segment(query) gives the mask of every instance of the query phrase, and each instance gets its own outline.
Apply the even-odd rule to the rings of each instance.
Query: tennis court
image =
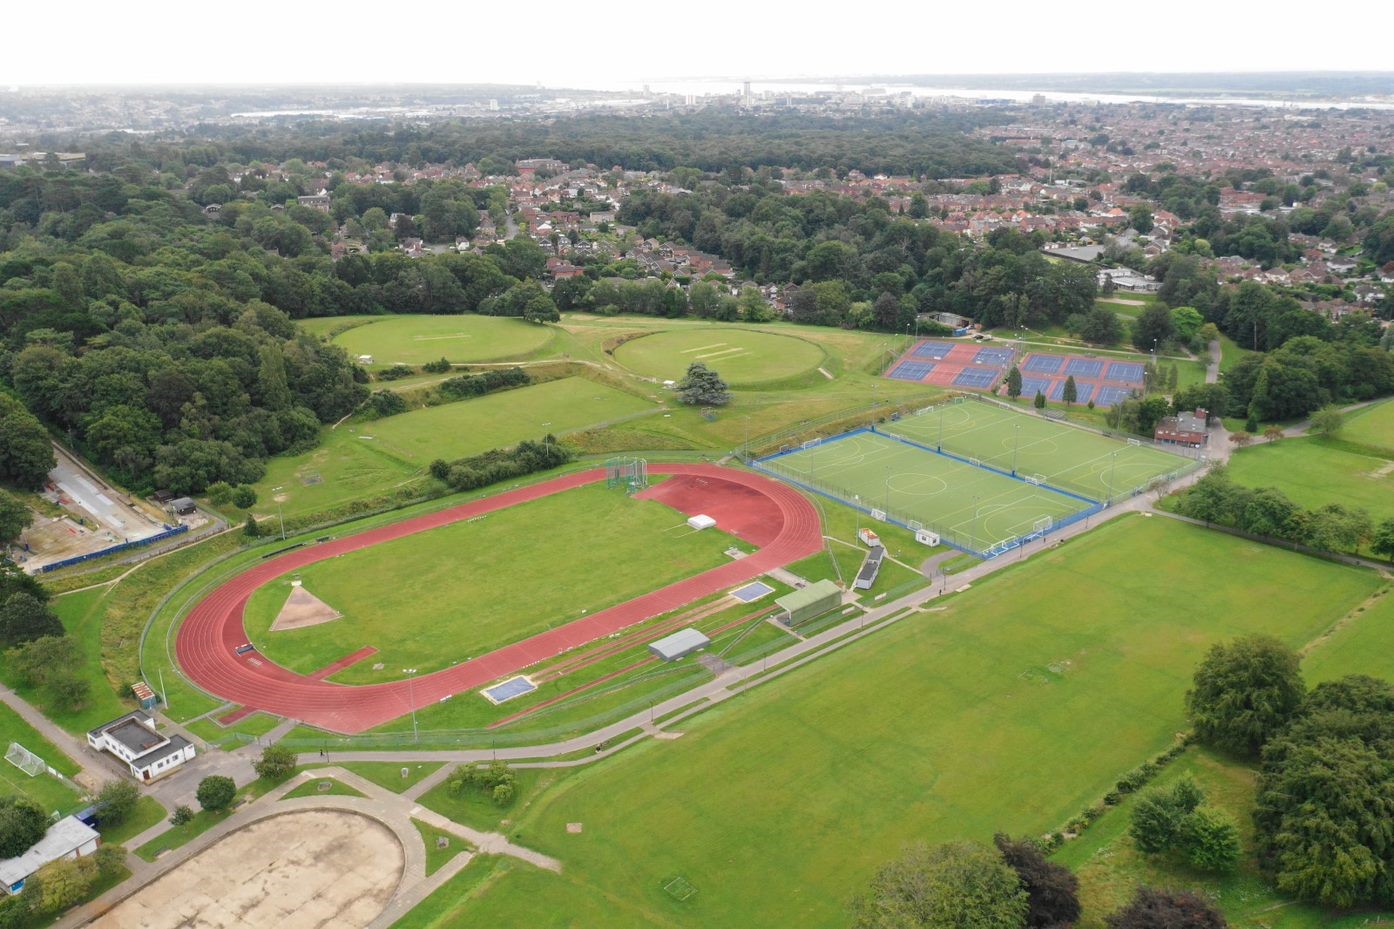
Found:
[[[1053,401],[1062,401],[1065,379],[1073,377],[1076,384],[1076,403],[1087,404],[1092,400],[1096,407],[1110,407],[1142,390],[1145,383],[1146,366],[1143,362],[1113,361],[1105,358],[1041,353],[1034,353],[1027,356],[1019,367],[1023,375],[1022,396],[1030,398],[1039,393]]]
[[[1111,501],[1145,487],[1157,479],[1182,473],[1197,467],[1198,461],[1141,442],[1137,444],[983,400],[959,399],[875,427],[879,431],[1004,471],[1041,480],[1044,484],[1098,501]]]
[[[993,556],[1101,509],[1091,501],[910,444],[890,435],[859,430],[809,447],[792,449],[758,461],[758,468],[912,530],[928,529],[939,534],[944,542],[981,556]]]
[[[1014,357],[1013,349],[1001,347],[984,347],[972,342],[952,342],[937,340],[920,340],[895,361],[886,372],[885,376],[891,379],[942,387],[953,387],[976,390],[991,390],[1005,374]]]

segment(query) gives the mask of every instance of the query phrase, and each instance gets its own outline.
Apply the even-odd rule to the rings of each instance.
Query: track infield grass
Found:
[[[334,317],[302,322],[312,332],[321,335],[339,331],[329,339],[353,357],[371,354],[373,367],[389,367],[395,364],[418,365],[444,357],[453,363],[495,362],[522,358],[540,350],[552,340],[558,329],[513,318],[466,315],[393,315],[376,317]]]
[[[400,679],[406,666],[425,674],[486,653],[729,561],[724,551],[737,541],[720,531],[691,531],[682,514],[657,502],[636,500],[602,486],[585,486],[470,520],[436,528],[311,565],[294,574],[268,583],[251,595],[244,618],[250,641],[268,658],[292,670],[308,674],[367,645],[379,652],[332,676],[332,681],[354,684]],[[298,577],[306,589],[344,615],[319,626],[273,632],[268,630]]]
[[[763,462],[763,469],[818,489],[847,502],[884,511],[903,522],[914,520],[941,534],[944,540],[981,552],[1003,540],[1031,534],[1040,519],[1058,522],[1089,507],[1086,501],[1017,480],[879,435],[863,432]]]
[[[1192,460],[1147,444],[1135,445],[1028,413],[1018,412],[987,403],[969,401],[938,406],[929,411],[877,426],[880,430],[965,457],[977,459],[997,469],[1024,475],[1039,475],[1050,485],[1097,500],[1117,497],[1162,476],[1192,466]]]
[[[437,458],[454,459],[514,445],[525,439],[539,439],[548,433],[559,435],[656,410],[653,402],[577,376],[363,422],[350,422],[323,432],[320,446],[305,454],[270,459],[265,477],[255,485],[259,501],[254,510],[261,518],[275,518],[278,511],[289,517],[327,510],[340,504],[387,493],[422,476],[429,463]]]
[[[1314,508],[1333,503],[1367,509],[1376,522],[1394,516],[1394,461],[1365,454],[1346,443],[1313,437],[1284,439],[1239,450],[1229,458],[1228,474],[1238,483],[1251,487],[1276,487],[1301,507]]]
[[[559,911],[582,912],[593,899],[608,899],[615,925],[843,926],[848,900],[863,889],[876,868],[915,841],[988,840],[996,829],[1019,835],[1049,832],[1101,797],[1120,775],[1166,747],[1184,726],[1182,699],[1195,665],[1213,642],[1263,630],[1297,647],[1318,635],[1380,585],[1375,575],[1158,518],[1126,516],[946,601],[944,612],[918,615],[675,728],[685,734],[675,741],[651,742],[576,773],[543,796],[509,832],[516,840],[562,858],[565,875],[503,880],[475,896],[458,911],[459,921],[530,922],[540,895],[555,900]],[[676,875],[699,889],[694,898],[680,903],[661,889]],[[1255,609],[1257,600],[1284,603],[1281,611]],[[584,824],[581,835],[566,832],[571,821]]]
[[[673,330],[646,335],[625,342],[615,349],[614,356],[619,363],[641,375],[663,379],[680,380],[691,363],[699,362],[717,371],[728,384],[739,387],[779,381],[809,373],[824,363],[825,351],[815,343],[790,335],[731,328],[727,329]]]

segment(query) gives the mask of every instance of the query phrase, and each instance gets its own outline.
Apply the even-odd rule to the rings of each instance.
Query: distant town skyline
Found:
[[[636,82],[715,77],[756,79],[904,74],[1029,74],[1034,73],[1385,70],[1391,63],[1378,38],[1394,25],[1394,7],[1367,5],[1354,17],[1273,15],[1285,11],[1250,0],[1228,4],[1181,0],[1153,10],[1087,0],[1057,15],[1016,0],[985,7],[894,2],[871,8],[846,8],[833,17],[820,11],[715,0],[675,12],[578,8],[545,0],[527,7],[409,8],[346,2],[330,8],[256,2],[229,10],[159,0],[123,7],[81,1],[62,10],[26,4],[10,11],[0,87],[46,84],[363,83],[509,83],[602,88]]]

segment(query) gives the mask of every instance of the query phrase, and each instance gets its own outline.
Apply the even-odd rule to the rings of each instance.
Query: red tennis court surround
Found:
[[[1001,344],[982,345],[974,342],[957,342],[929,339],[918,341],[884,372],[887,378],[935,386],[974,390],[991,390],[1006,372],[1015,354],[1014,350]]]
[[[813,505],[793,488],[759,475],[712,465],[652,465],[650,473],[674,476],[643,493],[692,516],[703,512],[717,519],[719,527],[761,548],[757,552],[634,599],[446,669],[408,681],[359,686],[341,685],[290,672],[255,652],[237,656],[236,649],[247,641],[242,615],[254,590],[275,578],[326,559],[603,480],[603,468],[570,475],[340,539],[292,551],[254,567],[219,586],[194,607],[177,631],[175,652],[179,664],[193,683],[220,698],[341,733],[359,733],[458,693],[478,687],[585,644],[813,554],[821,548],[821,528]],[[403,590],[411,583],[403,566]]]

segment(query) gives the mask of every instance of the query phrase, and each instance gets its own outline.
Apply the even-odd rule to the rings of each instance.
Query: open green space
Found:
[[[66,815],[82,807],[81,798],[76,790],[63,781],[45,772],[32,777],[3,758],[11,742],[17,742],[40,757],[48,765],[70,777],[78,772],[77,765],[49,741],[44,738],[8,706],[0,703],[0,793],[21,795],[30,798],[47,812],[57,811]]]
[[[525,439],[538,439],[549,433],[557,436],[654,411],[655,404],[627,392],[580,377],[573,377],[363,422],[353,421],[323,431],[320,445],[308,453],[271,459],[265,477],[255,485],[259,501],[254,510],[260,518],[274,520],[280,515],[293,518],[382,495],[426,479],[424,468],[437,458],[450,460],[516,444]]]
[[[1276,487],[1301,507],[1314,508],[1333,503],[1367,509],[1376,521],[1394,516],[1394,461],[1366,454],[1360,448],[1341,441],[1314,437],[1299,437],[1258,444],[1236,451],[1230,458],[1228,473],[1238,483],[1252,487]]]
[[[511,837],[563,860],[564,875],[506,876],[462,905],[455,924],[529,922],[545,898],[548,912],[578,913],[605,899],[612,925],[843,926],[847,902],[881,865],[913,841],[987,840],[995,830],[1038,835],[1055,829],[1110,788],[1120,775],[1167,746],[1183,724],[1182,699],[1195,664],[1215,641],[1264,630],[1295,646],[1310,640],[1382,584],[1373,573],[1309,558],[1163,519],[1126,516],[945,601],[945,612],[917,615],[676,727],[684,737],[670,742],[653,741],[567,776],[513,823]],[[676,876],[697,887],[697,895],[682,903],[661,889]],[[1280,611],[1252,609],[1259,596],[1285,606]],[[1203,591],[1178,608],[1177,591]]]
[[[1016,479],[877,434],[861,433],[763,461],[762,468],[845,501],[884,512],[903,523],[917,522],[956,545],[983,553],[1002,541],[1032,534],[1047,520],[1055,523],[1089,508],[1089,502]]]
[[[109,826],[99,825],[103,843],[109,845],[121,845],[156,825],[166,817],[167,813],[163,806],[152,796],[146,795],[140,797],[134,810],[128,818],[117,826]]]
[[[825,352],[814,343],[794,336],[750,329],[731,328],[719,330],[674,330],[646,335],[627,341],[615,350],[614,357],[627,368],[639,374],[664,380],[680,380],[691,363],[700,362],[717,371],[730,385],[745,386],[782,381],[812,372],[823,363]]]
[[[304,782],[286,793],[281,799],[286,800],[319,796],[337,796],[364,797],[361,791],[330,776],[320,776],[318,777],[307,777]]]
[[[1303,657],[1302,670],[1309,685],[1351,674],[1366,674],[1394,682],[1394,595],[1394,587],[1385,587],[1370,603],[1361,605],[1327,636],[1322,639]]]
[[[1386,450],[1390,456],[1394,458],[1394,401],[1383,401],[1350,413],[1345,418],[1341,436],[1345,440],[1372,448]]]
[[[238,788],[232,807],[219,811],[197,809],[191,819],[182,825],[173,826],[134,850],[137,856],[148,862],[153,862],[162,854],[182,846],[232,816],[241,805],[251,802],[283,782],[256,779]]]
[[[74,670],[89,686],[88,696],[79,706],[71,708],[55,704],[44,689],[18,686],[19,681],[6,671],[4,662],[0,660],[0,679],[54,722],[69,732],[82,733],[127,712],[130,708],[116,693],[103,665],[103,626],[108,606],[106,588],[95,588],[52,598],[50,605],[61,621],[67,634],[75,640],[83,659]],[[137,678],[132,677],[126,684],[132,683]],[[61,770],[63,765],[54,764]]]
[[[1153,446],[1149,443],[1135,444],[1032,414],[1008,409],[995,404],[970,400],[942,405],[878,426],[879,430],[982,463],[999,470],[1037,478],[1050,485],[1097,500],[1116,499],[1159,478],[1194,468],[1195,461]]]
[[[351,356],[371,355],[373,367],[389,367],[395,364],[417,365],[444,358],[454,363],[496,362],[523,358],[546,346],[556,334],[556,328],[513,318],[470,315],[402,315],[359,317],[329,317],[303,321],[301,325],[317,335],[327,336]]]
[[[460,853],[470,849],[469,844],[459,837],[413,818],[412,822],[420,835],[425,848],[425,873],[429,876]]]
[[[1239,869],[1230,875],[1215,875],[1198,871],[1167,855],[1148,855],[1140,852],[1126,832],[1138,795],[1130,795],[1089,828],[1079,839],[1069,842],[1054,855],[1055,860],[1070,867],[1080,878],[1080,898],[1085,910],[1078,929],[1104,929],[1104,916],[1125,905],[1139,885],[1196,891],[1214,901],[1224,912],[1233,929],[1350,929],[1394,926],[1394,918],[1371,913],[1340,914],[1295,902],[1278,894],[1261,875],[1255,858],[1252,813],[1256,792],[1256,771],[1252,766],[1194,747],[1164,769],[1152,784],[1166,788],[1180,778],[1191,777],[1204,790],[1208,803],[1228,812],[1239,826],[1243,855]]]
[[[720,531],[691,531],[682,514],[656,502],[635,499],[601,486],[586,486],[473,519],[433,529],[311,565],[294,575],[268,583],[252,595],[245,612],[249,639],[271,660],[300,673],[312,672],[366,645],[377,647],[379,653],[336,674],[332,679],[347,684],[399,679],[407,666],[425,673],[471,658],[719,565],[734,540]],[[318,626],[269,632],[296,579],[344,617]]]
[[[336,766],[344,768],[369,781],[396,793],[403,792],[440,768],[443,763],[401,762],[335,762]],[[407,777],[401,776],[405,769]]]

